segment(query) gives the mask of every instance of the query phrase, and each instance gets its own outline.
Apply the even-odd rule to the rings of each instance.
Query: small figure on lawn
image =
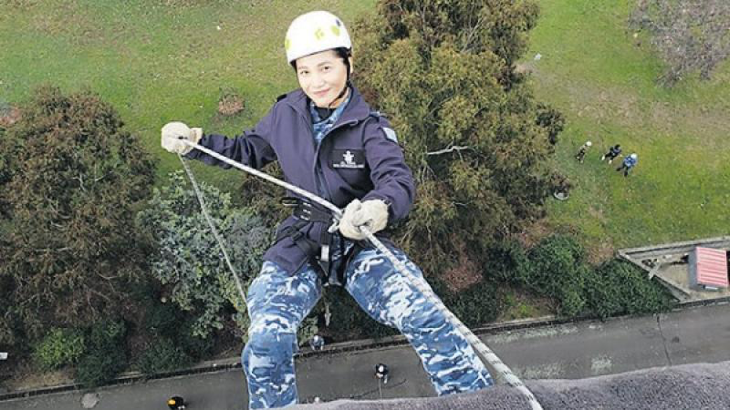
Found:
[[[632,153],[631,155],[626,157],[623,161],[621,166],[616,169],[616,171],[619,171],[624,170],[624,177],[628,176],[630,171],[637,165],[638,161],[638,157],[636,153]]]
[[[607,152],[601,157],[601,161],[608,160],[608,163],[611,164],[613,160],[620,156],[622,151],[621,147],[618,143],[616,145],[610,148],[608,152]]]
[[[584,163],[584,158],[587,151],[592,145],[592,141],[586,141],[580,148],[578,152],[575,157],[580,163]]]

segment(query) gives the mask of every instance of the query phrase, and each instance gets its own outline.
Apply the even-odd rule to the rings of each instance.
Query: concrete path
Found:
[[[526,379],[562,378],[575,379],[660,366],[730,360],[730,304],[685,309],[657,316],[613,319],[605,322],[592,321],[531,328],[483,335],[483,339],[517,374]],[[340,398],[367,399],[426,396],[434,395],[416,355],[409,346],[395,346],[387,348],[311,356],[297,360],[298,382],[301,402],[310,402],[316,395],[325,401]],[[165,400],[170,394],[180,394],[190,401],[189,410],[246,409],[246,395],[244,378],[240,368],[216,373],[201,374],[129,385],[108,387],[97,391],[99,402],[92,408],[100,410],[143,409],[166,409]],[[72,392],[1,402],[0,410],[41,409],[71,410],[82,408],[82,392]],[[379,362],[387,363],[391,369],[391,378],[388,384],[381,386],[373,376],[373,366]]]

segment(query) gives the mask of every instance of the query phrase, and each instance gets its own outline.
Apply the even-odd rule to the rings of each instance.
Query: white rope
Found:
[[[191,182],[198,200],[201,206],[201,210],[217,242],[227,264],[231,272],[240,295],[240,296],[244,303],[243,307],[245,313],[245,308],[247,303],[244,289],[228,255],[226,248],[220,235],[207,209],[203,195],[186,160],[179,153],[178,156]]]
[[[428,298],[446,317],[497,373],[504,378],[507,384],[515,388],[527,398],[532,410],[542,410],[542,407],[532,393],[501,359],[452,313],[448,309],[433,292],[424,280],[411,274],[404,264],[388,249],[363,225],[358,228],[376,248],[392,263],[396,270],[409,279],[418,290]],[[331,210],[337,222],[341,218],[342,212],[338,207],[322,198],[300,188],[232,160],[216,152],[183,138],[182,142],[189,146],[199,150],[227,164],[259,177],[298,194]]]

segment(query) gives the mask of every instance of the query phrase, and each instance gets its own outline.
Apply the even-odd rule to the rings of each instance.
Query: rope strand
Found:
[[[190,180],[201,207],[201,210],[215,238],[227,264],[231,272],[240,295],[245,307],[247,303],[244,290],[237,273],[232,264],[225,246],[224,246],[223,241],[209,213],[201,190],[200,189],[189,165],[182,155],[178,154],[178,156]]]

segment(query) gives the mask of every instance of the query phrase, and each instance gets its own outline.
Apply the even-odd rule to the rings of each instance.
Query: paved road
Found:
[[[652,367],[704,362],[730,361],[730,305],[726,304],[677,311],[657,316],[617,319],[604,322],[584,322],[502,332],[482,336],[486,343],[522,378],[578,378],[617,373]],[[364,399],[424,396],[434,395],[416,355],[407,345],[381,349],[313,356],[297,359],[298,382],[301,400],[307,402],[318,396],[325,400],[340,398],[357,398]],[[165,409],[165,398],[174,393],[181,394],[191,401],[190,410],[246,409],[246,396],[244,379],[240,369],[216,373],[188,376],[130,385],[105,388],[98,392],[100,401],[94,408],[100,410],[143,409]],[[0,410],[43,409],[69,410],[81,408],[81,392],[50,395],[28,399],[0,402]],[[387,385],[379,385],[371,371],[377,361],[391,365],[391,379]]]

